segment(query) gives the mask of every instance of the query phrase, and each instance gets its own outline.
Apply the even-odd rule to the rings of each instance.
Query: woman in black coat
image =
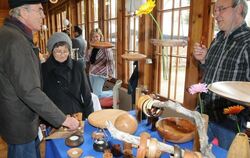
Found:
[[[93,103],[91,97],[91,91],[88,83],[87,76],[83,68],[83,63],[72,59],[69,54],[72,49],[72,44],[71,40],[65,33],[57,32],[52,35],[49,39],[47,45],[48,50],[51,54],[47,61],[42,64],[43,88],[44,91],[50,98],[58,107],[60,109],[66,114],[71,114],[79,112],[82,112],[83,118],[87,118],[89,114],[93,112]]]

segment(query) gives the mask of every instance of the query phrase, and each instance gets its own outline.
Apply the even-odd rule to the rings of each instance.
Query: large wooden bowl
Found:
[[[164,140],[176,143],[183,143],[189,141],[194,138],[195,131],[196,127],[194,123],[193,123],[187,119],[179,117],[167,117],[157,121],[156,126],[156,128],[159,134]]]

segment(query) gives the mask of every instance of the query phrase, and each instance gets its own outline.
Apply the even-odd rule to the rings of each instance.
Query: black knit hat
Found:
[[[45,3],[48,1],[46,0],[8,0],[10,10],[11,9],[27,4],[32,4]]]

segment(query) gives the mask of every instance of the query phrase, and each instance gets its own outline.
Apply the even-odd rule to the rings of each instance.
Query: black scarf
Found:
[[[93,48],[92,51],[90,59],[90,63],[93,64],[95,63],[97,54],[98,54],[99,48]]]

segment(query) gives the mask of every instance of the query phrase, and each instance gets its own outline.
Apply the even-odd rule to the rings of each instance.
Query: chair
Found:
[[[102,108],[105,109],[113,108],[115,109],[119,109],[119,88],[121,87],[122,81],[123,80],[117,80],[114,86],[113,87],[112,92],[113,90],[113,96],[111,97],[100,98],[99,100]]]

